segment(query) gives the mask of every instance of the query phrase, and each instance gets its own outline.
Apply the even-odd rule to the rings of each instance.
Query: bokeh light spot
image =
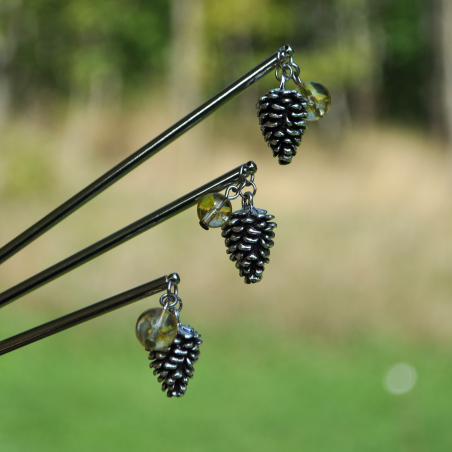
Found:
[[[398,363],[389,369],[389,370],[385,375],[383,379],[383,384],[387,391],[393,394],[398,395],[406,394],[413,389],[416,383],[417,379],[417,373],[415,368],[409,364],[405,363]]]

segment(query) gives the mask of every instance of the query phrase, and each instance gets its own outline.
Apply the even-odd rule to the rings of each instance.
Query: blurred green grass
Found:
[[[325,451],[442,451],[450,449],[451,358],[450,354],[452,298],[452,208],[448,160],[440,145],[415,131],[379,127],[342,131],[338,143],[314,125],[304,139],[298,156],[291,166],[282,170],[271,157],[254,119],[214,115],[66,220],[1,266],[0,290],[4,290],[244,162],[252,158],[258,164],[256,206],[274,214],[279,227],[262,284],[245,286],[225,253],[224,244],[217,231],[204,232],[199,226],[193,208],[1,310],[0,335],[2,339],[175,270],[181,275],[180,293],[184,302],[182,319],[203,333],[202,355],[186,396],[180,400],[167,400],[147,365],[146,355],[133,337],[134,322],[140,313],[158,302],[155,297],[0,358],[0,451],[125,450],[132,448],[183,448],[187,450],[276,450],[285,449]],[[25,163],[24,177],[0,178],[1,243],[7,242],[171,123],[155,100],[156,109],[142,108],[124,118],[103,115],[96,125],[80,113],[73,124],[56,123],[33,128],[26,120],[14,122],[1,135],[0,176]],[[414,365],[419,375],[418,385],[406,396],[393,396],[385,391],[381,380],[389,368],[400,361]],[[30,166],[38,172],[45,166],[48,177],[28,177]],[[35,167],[28,160],[28,151],[43,162]]]
[[[182,276],[183,320],[200,330],[205,341],[193,381],[182,400],[168,400],[147,365],[146,355],[134,338],[133,329],[138,313],[158,303],[155,297],[0,358],[0,452],[162,449],[193,451],[253,450],[444,452],[452,449],[451,421],[452,213],[450,159],[443,145],[425,132],[429,126],[446,135],[447,85],[440,74],[448,59],[436,39],[441,17],[425,2],[277,2],[273,1],[179,2],[138,2],[125,8],[91,2],[7,1],[0,14],[0,247],[195,107],[286,42],[293,44],[303,80],[319,80],[331,90],[334,108],[322,122],[311,124],[292,166],[280,169],[262,140],[253,105],[258,97],[276,85],[273,76],[264,78],[240,96],[0,267],[0,292],[248,160],[258,164],[256,205],[277,216],[276,240],[263,282],[255,287],[245,286],[227,256],[217,230],[206,234],[199,226],[194,208],[30,294],[0,312],[0,340],[175,270]],[[418,371],[418,383],[408,395],[391,396],[381,383],[386,371],[398,362],[408,362]],[[390,128],[388,121],[416,125],[411,128]]]
[[[228,327],[212,328],[205,324],[198,328],[203,336],[202,353],[186,395],[183,399],[168,399],[147,366],[147,354],[124,326],[115,332],[95,325],[97,320],[2,357],[0,364],[0,439],[2,451],[121,451],[133,449],[204,451],[296,450],[335,451],[444,451],[452,448],[449,402],[452,396],[450,381],[452,362],[449,350],[413,342],[361,336],[339,341],[329,341],[288,332],[271,324],[243,319]],[[381,381],[388,368],[401,360],[408,361],[418,370],[418,385],[407,395],[395,396],[386,392]]]

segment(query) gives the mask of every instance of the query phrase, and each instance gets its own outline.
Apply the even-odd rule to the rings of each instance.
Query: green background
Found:
[[[310,125],[292,165],[280,167],[262,139],[254,106],[258,98],[279,85],[271,73],[0,267],[0,292],[12,286],[251,159],[257,164],[255,205],[276,216],[275,244],[261,284],[246,286],[227,256],[219,230],[201,230],[194,207],[0,310],[0,340],[172,272],[180,273],[181,319],[202,333],[201,355],[185,397],[168,400],[149,368],[146,353],[135,339],[134,326],[140,313],[159,304],[156,296],[0,357],[0,452],[166,450],[205,451],[255,451],[259,450],[444,452],[452,448],[451,422],[452,206],[450,175],[451,125],[450,58],[447,0],[326,0],[120,1],[4,0],[0,2],[0,244],[4,244],[286,43],[294,48],[302,79],[325,83],[332,95],[332,108],[326,119]],[[409,393],[397,396],[386,389],[387,372],[398,363],[408,363],[417,373],[416,383]]]

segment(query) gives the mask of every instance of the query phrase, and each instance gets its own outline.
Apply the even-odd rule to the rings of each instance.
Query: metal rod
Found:
[[[277,51],[243,76],[217,94],[209,100],[131,155],[95,181],[36,223],[0,249],[0,264],[8,259],[93,198],[168,145],[246,89],[277,66]]]
[[[0,355],[5,354],[75,326],[120,308],[139,300],[150,296],[167,289],[168,283],[168,276],[164,276],[155,280],[89,306],[14,336],[0,342]],[[178,274],[172,274],[178,277]]]
[[[55,279],[97,257],[155,226],[195,205],[204,194],[215,191],[220,191],[237,182],[241,176],[242,165],[206,184],[120,230],[33,276],[0,294],[0,308]],[[256,164],[251,161],[243,165],[254,174],[257,170]]]

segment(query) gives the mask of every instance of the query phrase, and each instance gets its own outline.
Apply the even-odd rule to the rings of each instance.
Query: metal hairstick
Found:
[[[0,355],[5,354],[80,324],[128,305],[144,298],[151,296],[168,288],[168,284],[181,281],[177,273],[173,273],[169,275],[161,277],[155,280],[127,291],[54,320],[9,338],[0,342]]]
[[[0,294],[0,308],[80,266],[161,223],[193,206],[207,193],[224,189],[241,180],[243,172],[243,165],[236,168],[148,215],[71,256],[7,290]],[[248,174],[254,174],[257,170],[256,164],[251,161],[245,164]]]
[[[257,190],[254,184],[255,173],[257,169],[254,163],[251,161],[241,166],[240,171],[239,179],[237,184],[231,184],[227,189],[225,193],[225,197],[231,200],[238,198],[238,196],[243,196],[241,190],[249,185],[253,185],[256,191]],[[230,191],[234,191],[234,195],[230,195]],[[250,180],[246,179],[250,176]]]
[[[165,310],[172,309],[178,321],[179,321],[179,314],[182,309],[183,305],[181,298],[178,295],[178,284],[180,280],[177,274],[173,274],[168,276],[167,292],[161,296],[159,301],[161,305]],[[175,305],[179,305],[177,309]]]
[[[297,153],[297,148],[301,145],[302,137],[307,129],[306,121],[315,121],[324,117],[328,112],[331,105],[331,96],[328,90],[324,85],[313,81],[303,82],[300,77],[300,69],[293,59],[293,51],[290,46],[286,46],[278,51],[277,58],[277,67],[275,73],[276,78],[280,83],[279,87],[271,90],[259,99],[257,105],[260,128],[267,146],[271,148],[274,157],[277,157],[280,165],[287,165],[291,163],[293,158]],[[297,85],[297,90],[286,89],[286,82],[292,80]]]
[[[139,149],[95,181],[78,193],[5,245],[0,250],[0,263],[4,262],[75,211],[130,172],[136,168],[211,114],[245,90],[254,83],[277,67],[280,53],[287,52],[290,46],[284,46],[244,75],[162,133]]]
[[[152,361],[150,365],[158,382],[162,384],[162,390],[167,393],[167,397],[174,397],[178,398],[184,396],[189,382],[193,378],[194,364],[198,361],[200,353],[199,347],[202,342],[200,334],[190,325],[182,324],[180,320],[180,313],[182,309],[182,301],[178,294],[178,287],[179,279],[177,275],[169,275],[168,280],[167,291],[160,299],[161,308],[151,308],[142,313],[138,318],[136,325],[136,338],[149,354],[148,359]]]

